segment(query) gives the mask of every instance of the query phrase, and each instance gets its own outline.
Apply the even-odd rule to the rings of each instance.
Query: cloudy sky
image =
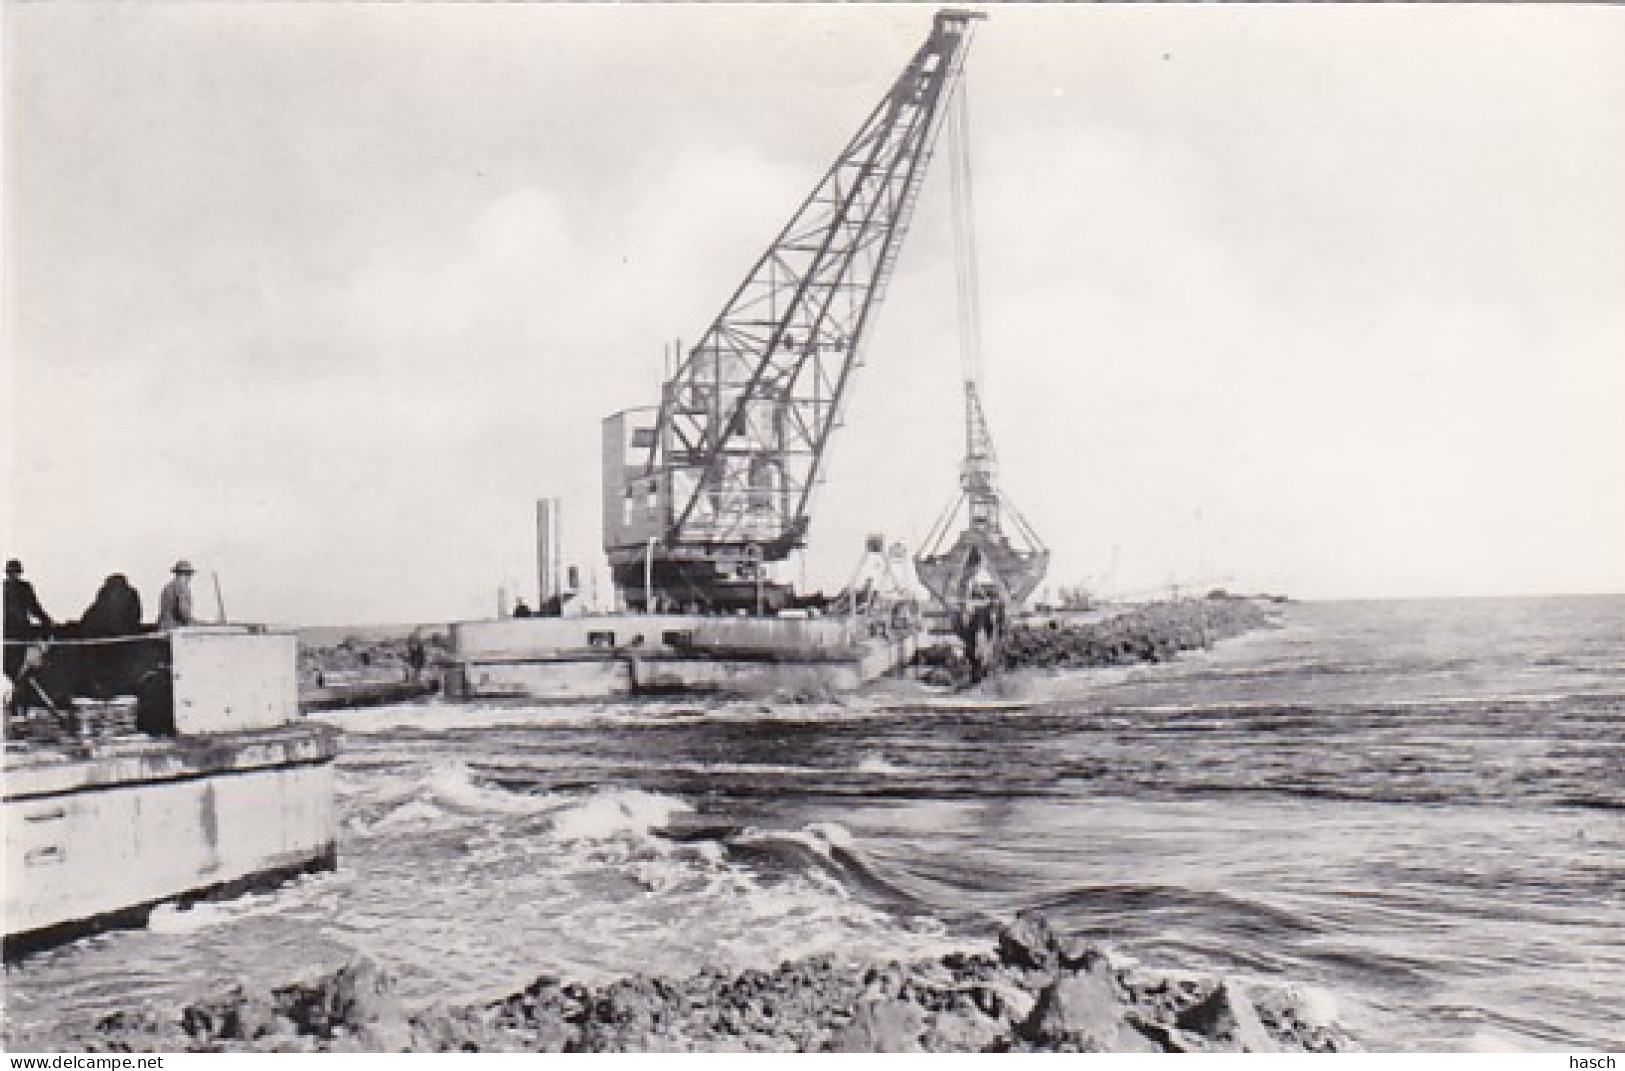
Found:
[[[599,572],[599,419],[656,400],[664,340],[694,339],[927,32],[931,9],[917,6],[571,5],[55,5],[6,4],[6,556],[21,556],[53,614],[76,616],[107,572],[126,571],[151,602],[176,556],[217,574],[234,619],[321,623],[456,619],[493,613],[498,585],[533,586],[533,501],[544,493],[565,499],[567,559]],[[1328,597],[1625,591],[1625,13],[1615,7],[998,7],[979,31],[969,64],[989,413],[1007,491],[1054,551],[1052,579],[1130,592],[1182,580]],[[953,493],[962,433],[946,174],[928,185],[828,464],[804,569],[811,584],[836,585],[855,564],[865,531],[917,542]]]

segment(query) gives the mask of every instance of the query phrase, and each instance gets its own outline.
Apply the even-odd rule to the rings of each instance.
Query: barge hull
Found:
[[[566,700],[616,699],[639,694],[702,693],[745,695],[850,691],[906,665],[917,647],[913,634],[875,635],[866,621],[845,619],[802,619],[622,614],[575,618],[535,618],[453,624],[451,631],[452,653],[444,691],[453,698]]]
[[[8,958],[72,935],[138,919],[155,903],[270,882],[294,873],[334,866],[337,829],[333,801],[336,734],[319,726],[293,726],[229,736],[127,741],[97,746],[91,754],[43,756],[7,766],[4,802],[6,840],[5,953]]]

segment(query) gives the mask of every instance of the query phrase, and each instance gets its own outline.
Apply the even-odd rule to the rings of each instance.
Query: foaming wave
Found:
[[[260,897],[244,897],[230,903],[198,903],[185,908],[173,903],[164,903],[154,908],[148,916],[147,929],[154,933],[172,935],[190,934],[242,918],[259,906]]]
[[[520,817],[545,813],[563,806],[565,802],[556,796],[511,791],[483,781],[462,761],[444,760],[431,765],[413,764],[405,769],[371,773],[366,780],[341,770],[340,795],[348,812],[345,827],[358,831],[401,827],[443,825],[496,816]]]
[[[341,925],[346,939],[398,970],[412,1000],[499,996],[542,972],[598,983],[633,972],[685,977],[701,966],[767,969],[802,955],[831,954],[856,960],[928,957],[967,947],[935,914],[892,883],[863,856],[851,831],[835,822],[817,822],[784,831],[743,830],[723,816],[706,816],[682,798],[639,790],[601,789],[572,799],[539,823],[487,823],[473,838],[459,838],[464,866],[422,884],[415,869],[400,872],[406,888],[388,887],[378,913],[394,920],[387,932],[360,928],[349,914]]]
[[[611,789],[597,792],[583,801],[563,807],[553,819],[552,834],[561,841],[601,840],[622,836],[646,836],[655,830],[669,825],[675,815],[691,812],[693,808],[683,800],[661,794],[629,789]]]
[[[513,792],[478,782],[464,763],[449,760],[436,765],[426,784],[434,798],[460,811],[517,815],[533,814],[559,808],[561,802],[555,797]]]
[[[847,828],[836,822],[815,822],[797,830],[767,831],[747,830],[730,839],[731,844],[748,846],[782,844],[798,845],[825,859],[831,859],[836,849],[853,849],[854,837]]]
[[[806,877],[829,884],[841,897],[857,896],[888,910],[929,910],[927,899],[905,887],[901,880],[885,872],[860,850],[851,832],[837,822],[818,822],[796,830],[774,831],[749,830],[727,837],[724,842],[729,855],[760,871]]]
[[[365,822],[354,822],[355,829],[386,829],[417,825],[428,825],[443,821],[447,818],[446,812],[432,803],[424,800],[410,800],[389,811],[368,826]]]
[[[871,754],[865,756],[856,766],[856,772],[870,774],[896,774],[906,772],[902,768],[889,761],[883,754]]]
[[[573,931],[592,945],[600,967],[632,948],[643,948],[668,973],[685,974],[699,961],[742,967],[769,967],[791,957],[826,953],[891,958],[937,955],[967,946],[918,899],[866,858],[851,831],[837,822],[815,822],[790,830],[739,829],[726,823],[710,824],[682,800],[639,791],[599,792],[556,816],[551,837],[570,853],[559,879],[572,883],[569,874],[599,876],[589,885],[604,891],[590,906],[591,926]],[[611,874],[632,882],[639,896],[627,902],[603,881]],[[647,931],[652,917],[687,921],[655,934]],[[628,945],[629,929],[644,933]],[[587,966],[580,957],[572,957],[578,970]]]
[[[312,713],[309,717],[359,737],[418,732],[433,734],[478,730],[512,728],[573,730],[603,728],[618,729],[676,725],[757,723],[845,723],[887,718],[910,708],[875,697],[845,695],[814,700],[752,697],[713,697],[701,701],[652,698],[621,698],[605,702],[555,704],[515,700],[481,704],[438,702],[403,704],[358,710]],[[982,710],[1019,707],[1009,702],[972,700],[969,707]],[[933,709],[929,702],[912,705],[921,710]]]
[[[1313,1025],[1331,1025],[1343,1021],[1345,1014],[1343,1002],[1333,991],[1321,986],[1297,983],[1278,988],[1288,999],[1301,1018]]]
[[[150,933],[168,935],[186,935],[234,923],[257,916],[275,914],[308,904],[342,886],[348,879],[332,874],[305,875],[268,892],[247,893],[225,900],[205,900],[185,905],[169,902],[158,904],[148,915],[146,927]]]
[[[507,727],[532,725],[555,714],[580,716],[581,711],[573,712],[565,708],[551,708],[530,704],[483,705],[437,701],[426,703],[398,704],[362,709],[311,713],[308,717],[352,734],[364,735],[387,734],[407,730],[430,732]]]

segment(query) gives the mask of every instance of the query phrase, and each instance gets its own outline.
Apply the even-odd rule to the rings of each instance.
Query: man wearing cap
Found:
[[[176,563],[172,570],[174,577],[162,590],[157,625],[160,630],[169,630],[195,624],[190,587],[191,577],[194,571],[190,562],[183,559]]]
[[[24,644],[16,642],[37,638],[42,630],[53,627],[53,621],[41,606],[32,585],[22,577],[23,567],[18,559],[9,559],[5,566],[4,595],[4,673],[14,681],[28,651]]]

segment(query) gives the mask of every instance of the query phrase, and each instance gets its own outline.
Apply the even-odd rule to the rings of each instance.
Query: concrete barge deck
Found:
[[[114,925],[139,924],[157,903],[232,892],[335,866],[337,837],[333,769],[339,735],[326,726],[298,721],[293,635],[236,629],[177,631],[161,641],[173,700],[172,734],[132,732],[91,738],[6,740],[3,799],[5,841],[4,948],[6,959]]]

